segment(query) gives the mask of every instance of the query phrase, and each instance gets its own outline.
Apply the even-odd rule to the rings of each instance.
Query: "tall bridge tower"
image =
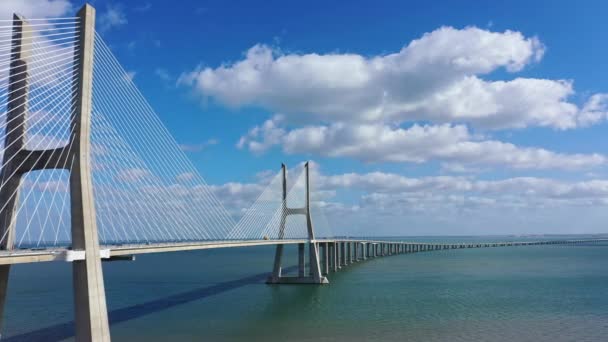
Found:
[[[30,24],[21,16],[14,14],[9,81],[9,98],[7,112],[7,120],[2,169],[1,174],[0,201],[3,205],[0,215],[0,236],[6,236],[0,245],[0,250],[13,250],[16,218],[15,214],[22,177],[26,173],[37,170],[64,169],[70,172],[69,185],[71,216],[71,250],[79,252],[80,257],[72,263],[73,271],[73,286],[75,313],[76,341],[110,341],[110,336],[94,202],[91,169],[91,146],[90,142],[93,63],[95,31],[95,9],[86,3],[77,14],[79,29],[78,43],[74,50],[74,64],[72,98],[71,132],[68,144],[61,148],[42,150],[27,150],[24,142],[26,130],[28,101],[28,67],[31,62],[29,58],[32,49]],[[0,324],[2,319],[6,299],[10,265],[0,265]]]
[[[322,275],[319,259],[318,243],[316,243],[314,229],[311,217],[310,206],[310,185],[309,162],[304,165],[305,171],[305,189],[306,195],[304,207],[296,208],[292,208],[288,207],[287,198],[287,173],[285,165],[282,163],[282,205],[283,213],[280,224],[279,233],[279,240],[284,238],[286,222],[289,215],[304,215],[306,219],[306,223],[309,243],[309,275],[305,275],[305,259],[304,255],[305,249],[305,243],[298,244],[298,276],[294,277],[282,276],[282,261],[284,245],[279,243],[276,248],[272,275],[268,278],[267,283],[272,284],[329,284],[327,278]]]

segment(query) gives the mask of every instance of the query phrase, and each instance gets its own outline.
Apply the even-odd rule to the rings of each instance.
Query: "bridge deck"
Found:
[[[286,239],[284,240],[240,240],[167,243],[159,243],[128,245],[119,245],[101,246],[103,258],[117,257],[131,255],[208,249],[290,244],[309,243],[309,240],[301,239]],[[343,239],[318,239],[315,243],[340,243],[344,242],[370,244],[395,244],[404,245],[435,246],[435,249],[450,249],[533,245],[595,243],[608,241],[608,239],[547,240],[541,241],[515,241],[493,242],[445,243],[439,243],[385,240]],[[0,251],[0,265],[56,261],[71,261],[80,259],[80,251],[73,251],[68,248],[49,248],[47,249],[20,249],[9,251]]]

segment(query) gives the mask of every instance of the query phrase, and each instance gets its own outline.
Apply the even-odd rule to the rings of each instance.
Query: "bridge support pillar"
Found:
[[[12,43],[11,52],[9,56],[10,64],[7,106],[3,160],[0,178],[0,204],[2,208],[0,212],[0,250],[10,250],[14,249],[16,213],[21,182],[21,175],[17,174],[16,170],[22,161],[18,157],[19,151],[23,149],[25,145],[26,119],[28,92],[28,46],[32,45],[29,25],[19,15],[14,15],[13,22]],[[4,309],[8,285],[11,264],[0,265],[0,329],[4,316]]]
[[[301,243],[299,244],[298,245],[298,276],[301,278],[305,277],[305,244]]]
[[[4,208],[0,213],[0,235],[5,236],[0,249],[13,249],[15,217],[13,217],[22,175],[34,170],[67,169],[70,174],[69,179],[71,219],[71,249],[84,252],[84,259],[72,262],[73,295],[75,308],[75,337],[77,341],[110,341],[110,335],[105,294],[92,185],[90,132],[92,100],[93,54],[95,34],[95,10],[86,3],[78,12],[79,30],[78,44],[74,50],[74,70],[71,94],[71,131],[68,143],[63,147],[55,149],[31,151],[26,149],[23,136],[27,123],[26,117],[28,80],[27,60],[32,42],[23,43],[23,39],[31,35],[24,18],[14,15],[9,85],[10,92],[6,131],[3,158],[4,158],[1,179],[3,186],[0,192],[0,200]],[[2,313],[8,278],[9,266],[0,266],[0,318]],[[19,100],[13,96],[20,96]]]
[[[289,208],[287,205],[287,186],[286,167],[282,163],[282,190],[283,214],[280,224],[279,239],[283,239],[285,230],[286,217],[290,215],[304,215],[306,219],[309,243],[309,276],[306,275],[304,264],[305,262],[305,247],[303,243],[298,244],[298,277],[286,277],[281,275],[282,245],[277,245],[277,249],[275,255],[275,260],[272,274],[267,281],[268,284],[325,284],[329,283],[327,279],[322,273],[319,255],[319,244],[315,241],[315,237],[310,210],[310,186],[309,165],[308,161],[305,165],[305,185],[306,193],[305,206],[302,208]]]
[[[334,259],[333,252],[333,247],[332,243],[328,243],[327,250],[328,248],[327,254],[328,252],[328,259],[329,267],[328,272],[331,270],[333,270],[333,263]]]
[[[329,243],[326,242],[322,244],[322,250],[323,254],[322,258],[323,262],[323,270],[322,274],[324,275],[328,275],[329,271]]]
[[[333,266],[334,272],[337,272],[339,268],[340,264],[339,255],[339,244],[337,241],[333,243],[333,258],[334,256],[333,262]]]
[[[350,242],[346,242],[346,245],[347,255],[345,259],[345,264],[347,265],[351,263],[352,263],[352,252],[351,247],[352,243]]]

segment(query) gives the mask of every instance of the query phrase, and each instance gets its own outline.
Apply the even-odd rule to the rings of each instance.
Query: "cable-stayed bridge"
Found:
[[[203,249],[271,245],[277,246],[268,284],[326,284],[330,273],[353,263],[380,256],[447,249],[552,244],[596,243],[603,240],[568,240],[448,244],[336,237],[323,211],[322,202],[316,199],[307,162],[288,171],[285,166],[269,178],[265,189],[247,210],[235,212],[224,207],[165,127],[95,29],[95,10],[86,4],[74,17],[44,19],[20,17],[17,13],[12,20],[0,21],[0,100],[2,132],[2,168],[0,172],[0,323],[2,318],[11,264],[56,261],[70,262],[73,269],[76,339],[80,341],[108,341],[110,337],[101,261],[128,259],[137,254]],[[285,245],[296,245],[298,250],[298,271],[296,276],[286,276],[282,272]]]

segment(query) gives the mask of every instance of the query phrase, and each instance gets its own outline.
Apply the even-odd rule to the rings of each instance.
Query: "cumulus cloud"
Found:
[[[321,120],[325,122],[399,122],[421,120],[439,123],[464,122],[486,129],[519,128],[530,126],[544,126],[564,129],[577,127],[583,122],[590,123],[591,113],[607,113],[608,102],[604,96],[592,97],[581,108],[568,100],[574,92],[572,81],[518,78],[507,81],[489,81],[479,78],[501,68],[509,72],[516,72],[541,59],[546,49],[536,37],[526,37],[515,31],[494,32],[474,27],[461,29],[442,27],[411,42],[396,53],[369,57],[356,54],[285,54],[264,45],[257,45],[248,50],[243,60],[213,68],[200,68],[182,75],[180,83],[192,85],[202,96],[211,97],[224,104],[234,107],[253,105],[284,114],[290,120]]]
[[[210,191],[217,197],[230,213],[239,218],[243,215],[244,211],[250,207],[264,190],[267,184],[261,182],[259,183],[248,183],[230,182],[219,185],[213,185],[209,186]]]
[[[99,24],[98,26],[101,31],[105,31],[126,25],[128,22],[123,6],[116,4],[108,4],[105,10],[99,16],[98,22]]]
[[[574,213],[585,212],[597,218],[608,204],[608,180],[602,179],[579,181],[567,181],[549,178],[521,177],[491,180],[451,176],[409,177],[398,174],[382,172],[349,173],[329,175],[322,173],[317,163],[311,163],[311,172],[313,191],[313,202],[316,209],[313,221],[326,216],[335,234],[445,234],[449,232],[457,233],[492,234],[511,232],[523,233],[538,232],[586,232],[604,229],[597,225],[597,221],[579,220]],[[238,183],[231,182],[223,185],[212,186],[214,193],[234,212],[243,212],[267,186],[266,182]]]
[[[213,139],[208,139],[208,140],[201,143],[195,144],[180,144],[179,146],[182,151],[187,152],[200,152],[212,146],[216,145],[220,142],[216,139],[212,138]]]
[[[4,0],[0,2],[0,19],[12,19],[13,13],[17,13],[22,15],[26,18],[39,18],[60,17],[74,10],[71,4],[68,0]]]
[[[128,183],[138,182],[148,178],[153,177],[150,171],[145,169],[137,168],[130,168],[128,169],[123,169],[118,172],[115,178],[116,180]]]
[[[384,124],[358,124],[334,123],[330,125],[306,126],[289,131],[281,127],[282,117],[276,117],[267,121],[263,125],[254,127],[247,135],[241,138],[237,146],[241,148],[247,148],[256,153],[261,153],[276,145],[280,145],[285,153],[293,154],[302,153],[333,157],[349,157],[368,162],[407,162],[420,163],[437,160],[455,164],[468,164],[484,166],[504,166],[519,169],[562,169],[569,170],[593,167],[606,163],[606,157],[599,154],[565,154],[553,152],[542,148],[528,147],[519,147],[513,144],[494,140],[479,140],[471,134],[465,125],[442,124],[438,125],[423,125],[415,124],[407,128],[396,127]]]
[[[51,21],[39,20],[67,16],[72,17],[74,9],[68,0],[6,0],[0,2],[0,19],[11,20],[14,13],[22,15],[26,19],[37,19],[36,24],[45,26],[36,26],[29,29],[32,33],[21,42],[32,49],[31,54],[37,57],[28,59],[30,74],[29,83],[36,86],[56,86],[65,79],[69,79],[72,71],[64,67],[71,61],[73,53],[72,48],[73,40],[68,38],[73,35],[71,25],[64,25],[59,37],[55,31],[51,39],[41,28],[49,29],[54,27]],[[11,39],[5,39],[0,42],[0,50],[10,50]],[[1,54],[0,59],[0,64],[8,65],[10,54]],[[9,68],[1,68],[0,73],[0,78],[7,77],[9,73]],[[8,21],[4,24],[8,25],[12,22]],[[72,22],[67,19],[64,23]],[[56,38],[60,42],[54,41]]]
[[[180,173],[180,174],[176,176],[176,181],[179,182],[187,182],[195,179],[197,175],[192,172],[183,172],[185,173]]]
[[[338,189],[355,188],[372,193],[394,194],[417,193],[430,193],[459,194],[468,193],[483,196],[509,196],[532,197],[550,199],[595,199],[605,201],[608,197],[608,180],[591,180],[570,182],[538,177],[520,177],[497,180],[476,180],[468,177],[438,176],[412,178],[392,173],[376,172],[362,174],[354,173],[328,176],[320,175],[317,180],[321,188],[334,190]]]

